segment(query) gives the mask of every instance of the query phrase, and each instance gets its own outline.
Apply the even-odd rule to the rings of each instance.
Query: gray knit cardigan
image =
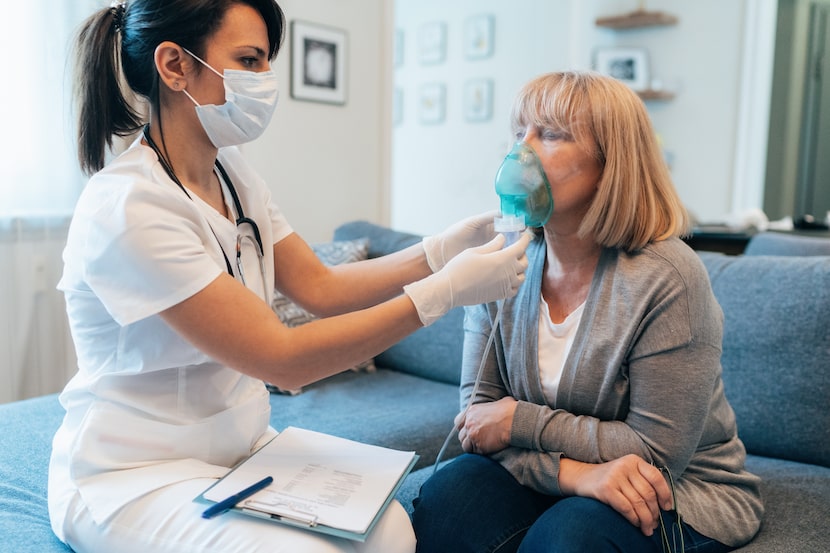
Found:
[[[561,456],[597,464],[633,453],[671,472],[675,483],[678,513],[698,532],[734,547],[746,543],[758,532],[763,511],[758,478],[744,470],[745,448],[738,437],[734,414],[724,394],[720,362],[724,316],[712,292],[707,273],[698,256],[678,238],[656,242],[635,253],[605,248],[601,254],[574,342],[563,369],[555,404],[548,406],[540,384],[538,362],[538,318],[546,248],[544,238],[539,236],[529,245],[527,279],[516,296],[504,302],[500,327],[486,360],[476,402],[491,401],[510,395],[519,401],[512,426],[510,447],[493,455],[520,483],[541,492],[559,496],[558,473]],[[497,310],[497,303],[467,308],[461,390],[462,409],[467,404]]]

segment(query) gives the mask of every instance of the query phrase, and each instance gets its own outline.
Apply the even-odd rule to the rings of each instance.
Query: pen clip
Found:
[[[318,516],[314,514],[296,509],[290,505],[285,503],[275,504],[264,503],[253,500],[243,502],[242,511],[250,511],[267,514],[271,518],[282,520],[298,524],[312,528],[317,526]]]

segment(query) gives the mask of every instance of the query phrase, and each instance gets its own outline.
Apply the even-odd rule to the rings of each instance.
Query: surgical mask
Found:
[[[260,137],[268,125],[274,112],[279,96],[276,77],[272,70],[257,72],[225,69],[223,75],[186,48],[187,53],[223,79],[225,91],[225,103],[221,105],[210,104],[200,105],[186,90],[182,90],[195,105],[197,115],[208,137],[214,146],[218,148],[242,144]]]
[[[541,227],[548,221],[553,211],[553,201],[550,185],[537,154],[532,148],[523,142],[517,142],[505,158],[497,173],[495,180],[495,189],[500,198],[500,206],[502,217],[520,220],[529,227]]]

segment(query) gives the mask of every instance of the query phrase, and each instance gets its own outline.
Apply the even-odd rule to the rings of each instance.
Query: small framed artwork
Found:
[[[438,83],[429,83],[421,86],[419,92],[419,107],[418,112],[420,121],[425,124],[438,124],[444,121],[446,113],[446,88],[444,84]]]
[[[291,21],[291,97],[295,99],[345,105],[346,92],[347,35],[343,30],[300,21]]]
[[[648,58],[646,50],[639,48],[598,48],[595,52],[595,69],[599,72],[617,79],[623,82],[636,91],[647,90],[650,79],[649,75]]]
[[[418,56],[420,63],[430,65],[444,62],[446,58],[447,32],[447,27],[445,23],[441,22],[433,22],[422,25],[419,29],[418,34]]]
[[[495,20],[494,16],[486,14],[471,17],[466,20],[464,32],[464,45],[465,57],[468,59],[481,59],[490,57],[493,53]]]
[[[464,115],[466,120],[470,122],[482,122],[490,120],[492,116],[493,94],[493,79],[474,79],[466,82],[464,89]]]

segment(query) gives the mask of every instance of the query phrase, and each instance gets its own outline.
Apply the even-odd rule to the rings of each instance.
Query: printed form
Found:
[[[244,512],[314,529],[323,526],[346,532],[354,539],[363,539],[386,506],[394,493],[417,459],[416,453],[375,446],[300,428],[288,427],[203,494],[203,498],[213,502],[219,502],[267,476],[273,476],[274,482],[236,506]]]

